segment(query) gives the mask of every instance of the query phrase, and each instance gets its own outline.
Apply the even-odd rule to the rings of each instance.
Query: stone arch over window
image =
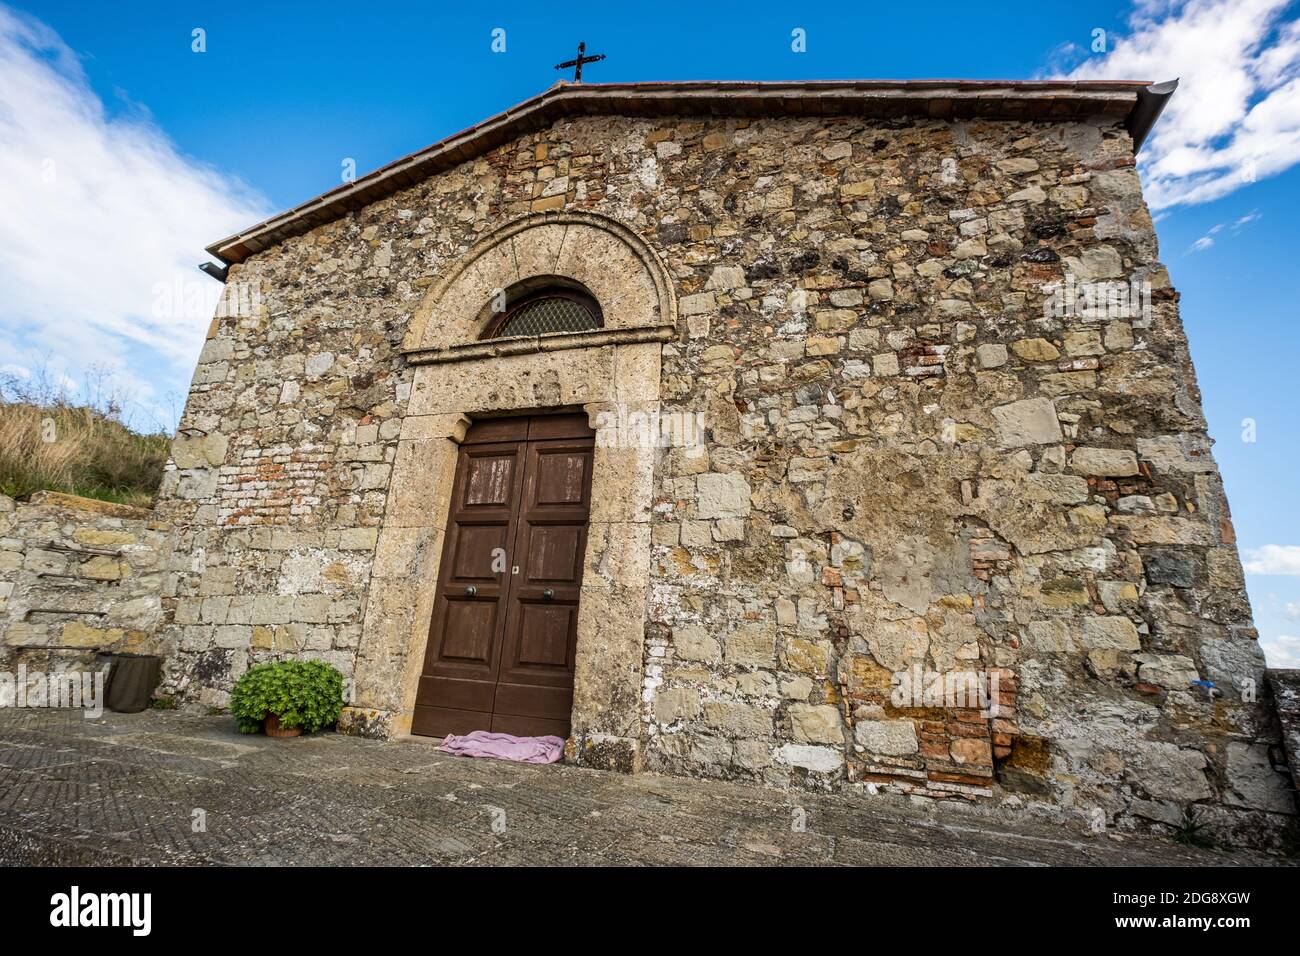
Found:
[[[553,212],[526,216],[508,223],[480,240],[435,282],[416,312],[401,348],[411,362],[422,364],[500,355],[671,339],[676,325],[676,304],[666,268],[652,248],[627,226],[608,217],[586,212]],[[485,337],[491,323],[501,317],[492,304],[510,300],[510,290],[537,288],[539,283],[579,288],[600,306],[601,326],[562,334],[528,334],[506,338]]]

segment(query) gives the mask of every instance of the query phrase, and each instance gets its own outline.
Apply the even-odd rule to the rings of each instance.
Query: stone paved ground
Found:
[[[1085,836],[1071,831],[948,807],[928,810],[884,797],[794,794],[739,785],[646,775],[632,777],[559,765],[544,767],[445,756],[423,741],[381,743],[332,734],[286,741],[235,734],[232,719],[165,712],[113,715],[91,722],[75,711],[0,710],[0,862],[34,864],[721,864],[982,865],[1009,864],[1226,864],[1279,862],[1263,855],[1189,850],[1166,840]],[[806,810],[808,833],[791,832],[792,807]],[[193,833],[192,812],[206,811],[206,832]],[[505,812],[505,832],[492,832],[494,807]]]

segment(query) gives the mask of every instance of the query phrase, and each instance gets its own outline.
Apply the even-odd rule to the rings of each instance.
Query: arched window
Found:
[[[517,284],[504,292],[505,309],[487,323],[481,338],[497,338],[587,331],[603,327],[602,311],[596,299],[580,284],[560,277],[540,277]]]

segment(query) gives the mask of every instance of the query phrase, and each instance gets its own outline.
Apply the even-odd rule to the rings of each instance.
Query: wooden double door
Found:
[[[570,729],[578,611],[590,506],[594,436],[584,414],[484,420],[472,426],[460,448],[428,642],[412,724],[415,734],[439,736],[485,730],[521,735],[568,735]]]

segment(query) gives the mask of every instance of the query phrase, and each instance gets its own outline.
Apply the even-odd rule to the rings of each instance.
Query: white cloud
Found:
[[[1300,668],[1300,637],[1289,635],[1279,635],[1272,638],[1261,638],[1260,642],[1264,650],[1267,663],[1270,668]]]
[[[1284,607],[1283,613],[1287,617],[1293,619],[1300,620],[1300,602],[1288,602]]]
[[[1300,576],[1300,546],[1268,544],[1257,548],[1246,549],[1244,568],[1247,573],[1265,575]]]
[[[1213,236],[1228,228],[1231,236],[1237,236],[1244,227],[1257,220],[1263,215],[1254,209],[1251,213],[1243,215],[1230,224],[1220,223],[1210,228],[1205,235],[1199,238],[1189,247],[1188,252],[1191,253],[1203,251],[1214,246],[1215,242]]]
[[[0,4],[0,290],[0,364],[25,367],[48,362],[57,373],[77,375],[94,364],[106,368],[141,402],[159,404],[167,392],[184,392],[220,286],[195,269],[207,256],[202,246],[266,216],[269,204],[243,184],[181,153],[176,146],[138,107],[127,116],[110,116],[90,86],[74,54],[51,29],[35,19]],[[167,296],[189,306],[173,308]]]
[[[1111,39],[1110,52],[1093,56],[1062,72],[1070,77],[1162,81],[1179,77],[1181,82],[1138,159],[1145,175],[1147,201],[1153,209],[1211,201],[1253,181],[1280,173],[1300,161],[1300,21],[1287,0],[1151,0],[1139,2],[1128,22],[1129,34]]]

